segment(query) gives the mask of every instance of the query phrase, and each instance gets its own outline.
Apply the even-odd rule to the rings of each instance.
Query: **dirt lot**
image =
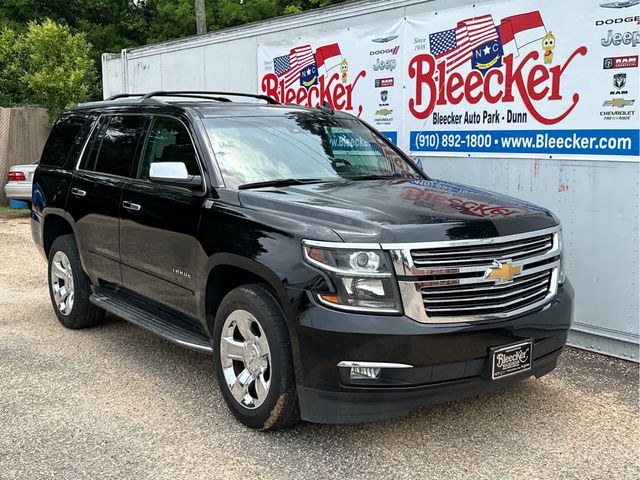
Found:
[[[539,380],[528,380],[499,393],[422,409],[405,418],[371,424],[344,426],[303,424],[291,430],[263,434],[246,429],[232,418],[217,390],[209,357],[183,350],[112,316],[102,327],[83,331],[67,331],[58,323],[48,300],[45,262],[31,242],[28,219],[0,219],[0,478],[110,478],[315,479],[566,478],[595,479],[614,478],[635,479],[640,476],[639,445],[638,365],[568,349],[555,372]]]

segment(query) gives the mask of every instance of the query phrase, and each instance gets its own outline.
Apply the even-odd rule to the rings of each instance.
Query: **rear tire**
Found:
[[[67,328],[76,329],[94,326],[100,323],[104,317],[104,310],[95,306],[88,301],[91,294],[90,280],[82,268],[74,235],[62,235],[55,239],[49,253],[48,262],[48,275],[50,296],[55,313],[61,324]]]
[[[297,424],[300,420],[289,334],[280,304],[268,288],[260,284],[252,284],[236,288],[226,295],[222,301],[215,318],[213,335],[214,367],[222,395],[233,414],[242,423],[252,428],[262,430],[275,430]]]

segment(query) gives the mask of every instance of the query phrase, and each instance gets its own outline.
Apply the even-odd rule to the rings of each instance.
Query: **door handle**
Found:
[[[76,188],[72,188],[71,191],[72,194],[78,197],[82,197],[86,196],[87,192],[83,190]]]
[[[128,201],[123,201],[122,205],[123,207],[124,208],[131,211],[139,211],[141,210],[141,206],[138,204],[133,203]]]

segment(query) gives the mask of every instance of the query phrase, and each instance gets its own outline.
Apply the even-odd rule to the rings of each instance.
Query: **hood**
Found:
[[[558,221],[548,210],[514,198],[472,187],[438,180],[394,180],[344,181],[240,191],[240,201],[244,206],[268,210],[279,215],[299,218],[306,223],[318,222],[330,227],[346,242],[380,242],[384,243],[434,241],[492,237],[520,233],[542,229],[557,225]]]

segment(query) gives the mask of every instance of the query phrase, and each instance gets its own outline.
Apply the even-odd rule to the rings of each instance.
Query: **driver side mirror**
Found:
[[[186,165],[182,162],[156,162],[150,164],[149,177],[152,182],[162,183],[177,184],[191,186],[201,186],[202,182],[202,179],[200,175],[189,175]]]

